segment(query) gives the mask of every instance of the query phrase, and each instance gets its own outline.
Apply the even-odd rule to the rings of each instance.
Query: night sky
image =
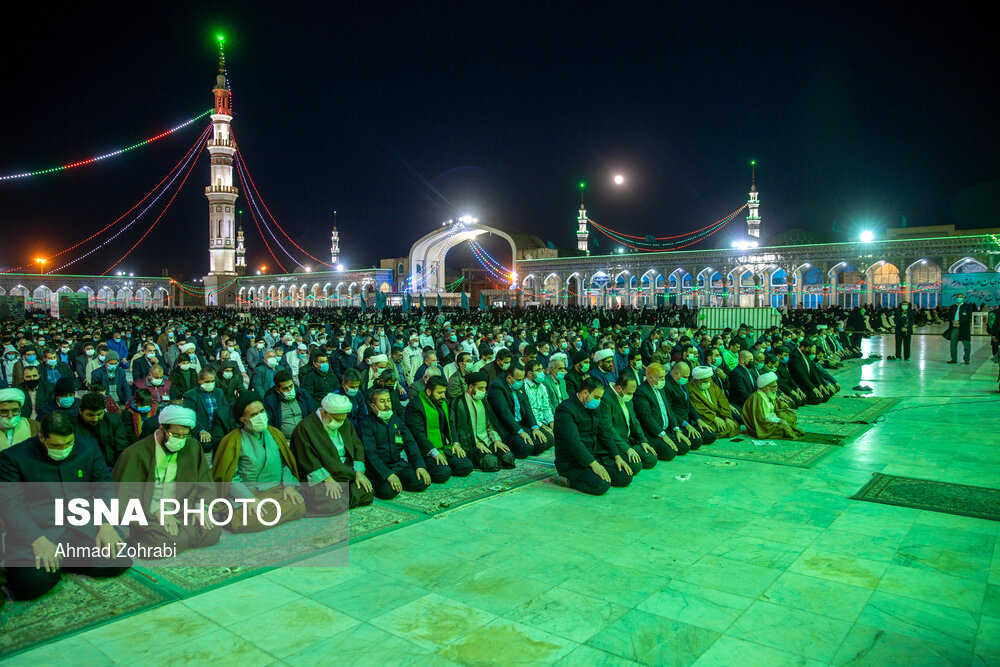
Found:
[[[561,247],[574,247],[578,181],[585,180],[588,214],[602,224],[632,234],[672,235],[705,226],[743,205],[750,182],[749,161],[757,159],[764,237],[797,227],[833,240],[832,223],[850,235],[865,227],[954,223],[966,228],[998,225],[1000,169],[996,87],[1000,77],[992,20],[972,9],[945,5],[931,11],[807,3],[782,7],[746,2],[713,9],[674,7],[596,10],[590,5],[445,4],[333,3],[308,10],[294,3],[225,3],[232,11],[91,5],[68,10],[19,7],[4,38],[6,128],[0,143],[0,175],[39,169],[107,152],[163,131],[211,107],[216,61],[216,33],[226,34],[229,78],[234,97],[234,132],[263,199],[298,245],[328,261],[332,211],[337,209],[344,262],[360,267],[407,253],[412,242],[448,218],[470,213],[490,224],[530,232]],[[11,268],[79,242],[128,210],[167,173],[199,135],[200,121],[167,139],[93,166],[0,184],[0,267]],[[118,269],[188,278],[207,272],[207,155],[203,149],[191,178],[147,240]],[[163,199],[142,221],[63,273],[101,273],[134,244],[163,208]],[[250,266],[273,265],[248,214],[244,216]],[[744,227],[743,215],[701,247],[713,247]],[[49,269],[94,247],[93,241],[50,261]],[[496,238],[485,246],[509,266],[509,253]],[[454,251],[448,266],[470,262],[472,256]],[[627,176],[624,188],[611,185],[615,172]]]

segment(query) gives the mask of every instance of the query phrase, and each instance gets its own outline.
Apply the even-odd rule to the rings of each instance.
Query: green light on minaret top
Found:
[[[584,190],[586,186],[585,182],[581,181],[580,183],[579,181],[579,188],[580,190]]]
[[[756,165],[756,161],[755,160],[751,160],[750,164],[752,165],[750,166],[754,166]]]
[[[218,35],[217,38],[220,41],[224,41],[224,36],[222,35]]]

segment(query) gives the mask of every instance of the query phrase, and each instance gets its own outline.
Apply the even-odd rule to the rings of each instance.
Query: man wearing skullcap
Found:
[[[805,434],[796,427],[797,419],[795,412],[777,400],[777,375],[771,371],[760,375],[757,380],[758,390],[753,393],[743,406],[742,417],[749,435],[761,439],[799,439]]]
[[[0,390],[0,451],[36,436],[39,431],[39,422],[33,419],[22,417],[21,415],[25,400],[25,394],[20,388],[13,387]]]
[[[367,358],[368,367],[364,372],[360,389],[363,394],[367,395],[368,390],[374,387],[381,374],[388,366],[388,355],[383,353],[374,353]]]
[[[268,419],[261,397],[253,390],[241,394],[232,413],[239,426],[222,438],[212,462],[212,477],[219,485],[220,494],[235,499],[274,500],[280,507],[280,517],[273,516],[270,502],[261,508],[268,524],[278,518],[278,524],[296,520],[304,516],[306,508],[299,489],[297,464],[286,439],[279,429],[268,424]],[[259,520],[253,505],[244,524],[242,513],[235,513],[231,526],[233,532],[258,532],[272,527]]]
[[[717,438],[730,438],[735,436],[740,432],[739,424],[734,420],[731,406],[724,392],[713,379],[715,368],[708,366],[698,366],[692,372],[692,377],[690,383],[690,399],[701,420],[707,424],[708,429],[714,432]]]
[[[303,418],[292,432],[291,447],[298,466],[298,475],[307,507],[311,513],[326,516],[342,513],[350,507],[371,504],[373,500],[373,487],[366,475],[364,446],[349,417],[353,407],[350,397],[331,392],[322,399],[319,409]]]
[[[179,514],[181,521],[168,513],[161,517],[159,512],[162,499],[172,499],[182,503],[186,500],[189,507],[197,507],[202,500],[206,506],[218,496],[210,468],[197,439],[192,437],[196,422],[195,411],[185,407],[169,405],[159,413],[159,426],[154,433],[129,446],[118,459],[112,472],[113,479],[120,484],[119,492],[122,499],[139,498],[147,515],[147,527],[132,526],[129,541],[150,547],[176,544],[177,553],[188,549],[207,547],[217,543],[221,535],[220,529],[210,522],[203,524]]]

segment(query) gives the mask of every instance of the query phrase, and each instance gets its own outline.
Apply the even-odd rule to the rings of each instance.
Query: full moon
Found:
[[[613,180],[616,185],[622,185],[624,182],[624,176],[620,174],[616,175],[615,175]]]

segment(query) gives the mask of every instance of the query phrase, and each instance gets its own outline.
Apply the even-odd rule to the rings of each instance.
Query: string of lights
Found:
[[[12,180],[58,172],[92,164],[107,159],[118,156],[135,149],[143,147],[160,140],[210,114],[214,111],[210,109],[177,126],[147,139],[123,148],[87,159],[58,166],[40,170],[0,176],[0,181]]]
[[[714,233],[731,221],[742,211],[746,208],[745,204],[727,216],[698,231],[674,237],[680,239],[669,243],[654,243],[647,241],[630,241],[626,240],[634,237],[622,234],[604,226],[589,218],[588,222],[597,229],[614,241],[631,248],[651,252],[686,247]]]
[[[468,241],[475,257],[488,273],[493,277],[506,283],[510,283],[510,274],[508,273],[504,275],[492,267],[487,259],[479,249],[477,249],[478,244],[473,241]]]
[[[248,187],[242,160],[236,159],[237,171],[243,188],[244,194],[251,205],[250,210],[251,215],[264,241],[269,253],[282,270],[287,273],[285,268],[275,255],[261,229],[261,224],[266,229],[273,239],[276,246],[280,248],[291,261],[301,268],[306,268],[294,258],[280,242],[277,237],[267,224],[267,223]],[[260,220],[258,223],[258,216]]]
[[[499,272],[508,276],[512,275],[512,271],[503,265],[489,254],[476,240],[470,240],[469,243],[474,252],[477,252],[485,256],[485,257],[493,266]]]
[[[164,208],[153,222],[133,245],[113,264],[106,269],[101,275],[105,275],[124,261],[141,243],[151,232],[169,209],[177,195],[180,193],[198,161],[191,160],[190,165],[181,182],[168,201]]]
[[[207,127],[189,151],[178,169],[176,165],[172,176],[169,181],[147,205],[131,220],[113,235],[86,253],[56,268],[53,272],[62,270],[91,255],[106,246],[132,226],[137,221],[142,218],[171,187],[176,180],[189,164],[192,168],[196,162],[195,158],[198,153],[197,148],[204,140],[211,128]],[[94,238],[97,234],[86,239]],[[124,215],[119,220],[125,217]]]
[[[609,229],[611,228],[603,227],[607,230],[625,238],[641,240],[641,241],[656,240],[666,240],[679,239],[691,236],[699,232],[704,231],[725,220],[732,217],[747,207],[745,203],[743,206],[731,215],[698,229],[682,234],[672,236],[654,237],[629,235]],[[592,223],[595,221],[587,219]]]

